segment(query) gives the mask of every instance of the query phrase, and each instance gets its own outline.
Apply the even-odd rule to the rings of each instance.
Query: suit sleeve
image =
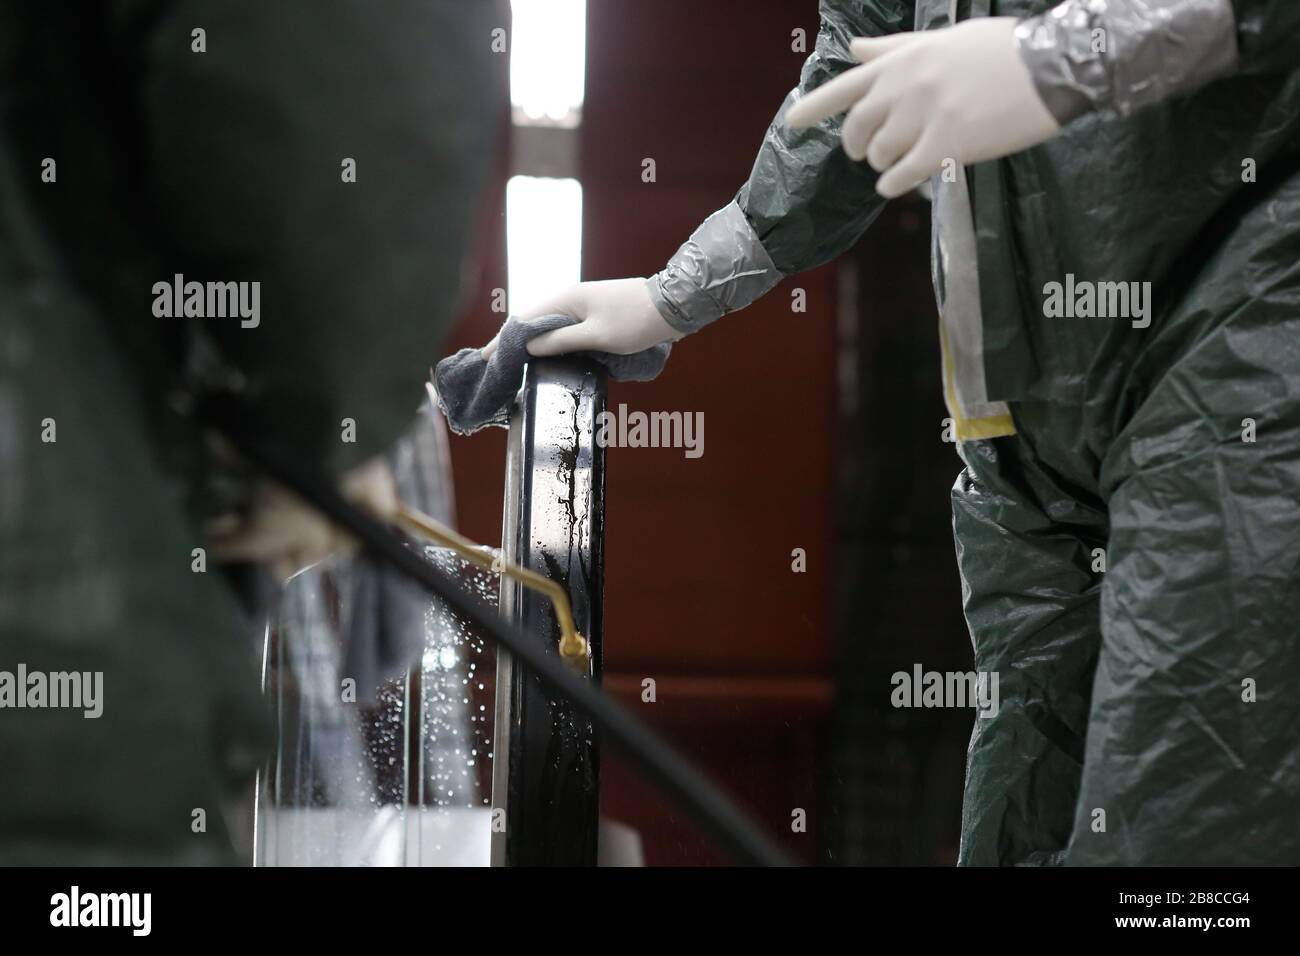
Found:
[[[1191,93],[1217,79],[1240,73],[1291,72],[1300,53],[1300,4],[1290,0],[1066,0],[1045,13],[1020,22],[1015,42],[1045,104],[1062,125],[1088,112],[1102,111],[1127,116],[1145,107]]]
[[[820,265],[848,249],[860,237],[885,203],[875,190],[877,175],[867,164],[850,161],[840,146],[840,117],[833,117],[809,129],[793,130],[784,124],[785,111],[796,99],[857,64],[848,47],[856,36],[880,36],[912,29],[915,18],[914,0],[823,0],[820,6],[821,23],[814,50],[803,65],[798,86],[791,91],[767,129],[749,177],[732,202],[708,218],[648,284],[649,294],[666,321],[680,332],[691,333],[730,312],[741,309],[774,287],[784,276]]]

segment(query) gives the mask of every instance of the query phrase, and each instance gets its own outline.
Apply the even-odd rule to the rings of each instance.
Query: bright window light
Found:
[[[513,28],[513,43],[511,51],[511,94],[517,123],[572,126],[577,125],[584,97],[586,0],[512,0]]]
[[[507,220],[508,308],[513,313],[538,305],[545,297],[579,281],[581,269],[582,219],[582,188],[578,180],[570,179],[514,176],[507,183]]]

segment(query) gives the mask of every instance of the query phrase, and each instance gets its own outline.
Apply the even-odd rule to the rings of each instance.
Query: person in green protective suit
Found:
[[[224,863],[238,860],[222,812],[236,789],[248,792],[267,737],[246,619],[207,549],[203,520],[240,502],[245,482],[212,455],[188,409],[208,386],[238,387],[252,412],[245,425],[310,467],[348,475],[389,446],[414,420],[430,365],[456,312],[466,250],[506,109],[504,59],[492,54],[493,32],[510,27],[505,3],[392,0],[378,17],[365,3],[315,0],[308,16],[296,5],[247,0],[116,0],[92,5],[1,4],[0,20],[0,484],[0,864]],[[170,314],[155,288],[182,277],[204,283],[259,283],[258,305],[244,314]],[[100,675],[93,708],[54,707],[32,675]]]
[[[707,219],[655,277],[579,284],[529,313],[568,312],[583,321],[530,342],[533,355],[585,349],[627,353],[688,334],[753,301],[786,276],[824,263],[852,246],[889,197],[933,176],[935,276],[948,403],[965,467],[953,489],[954,530],[977,670],[999,675],[1001,700],[995,716],[977,718],[969,750],[960,859],[966,865],[1300,863],[1300,705],[1300,238],[1300,4],[1279,0],[823,0],[817,47],[762,143],[750,177],[730,204]]]

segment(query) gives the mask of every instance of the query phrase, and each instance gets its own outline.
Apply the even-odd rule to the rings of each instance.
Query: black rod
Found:
[[[274,450],[244,438],[238,426],[238,407],[230,398],[204,400],[201,417],[219,429],[251,463],[292,490],[336,524],[351,533],[362,545],[421,585],[491,637],[534,671],[544,684],[571,700],[609,741],[657,787],[687,813],[699,829],[740,865],[787,866],[793,862],[761,832],[749,817],[648,725],[619,705],[595,684],[576,675],[556,658],[547,656],[542,647],[463,591],[458,583],[407,546],[404,539],[383,523],[347,502],[331,484]]]

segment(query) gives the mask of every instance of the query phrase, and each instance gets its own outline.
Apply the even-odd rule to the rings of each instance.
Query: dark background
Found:
[[[605,686],[665,733],[808,863],[955,863],[968,711],[891,709],[889,674],[901,669],[967,670],[971,665],[952,544],[948,492],[961,466],[952,445],[943,443],[937,317],[929,284],[929,206],[916,196],[890,205],[854,250],[831,265],[788,279],[758,304],[677,345],[666,372],[654,383],[611,385],[610,407],[705,413],[705,454],[688,460],[679,448],[608,450]],[[812,47],[818,14],[813,0],[727,0],[720,2],[594,0],[588,4],[586,98],[580,130],[580,177],[584,191],[583,279],[653,274],[705,216],[728,202],[744,181],[767,125],[796,79],[805,54],[791,50],[791,31],[802,26]],[[637,776],[610,756],[602,767],[602,813],[640,830],[651,865],[718,862],[707,844]],[[497,429],[453,440],[458,518],[462,531],[481,542],[500,543],[505,432]],[[503,175],[489,215],[477,292],[446,350],[484,344],[503,319],[489,308],[491,289],[505,286]],[[655,679],[658,702],[641,703],[641,681]],[[790,570],[794,547],[807,551],[807,573]],[[791,313],[793,289],[806,290],[807,312]],[[806,810],[807,833],[790,832],[794,810]],[[656,160],[657,182],[642,183],[641,162]]]

